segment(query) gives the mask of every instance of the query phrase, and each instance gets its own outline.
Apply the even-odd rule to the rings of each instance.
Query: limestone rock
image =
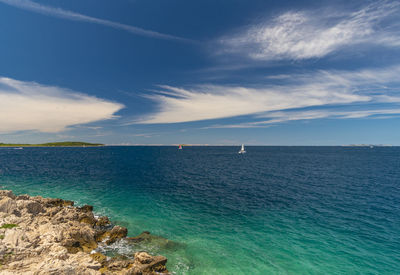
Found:
[[[127,235],[127,228],[119,226],[116,226],[112,228],[109,235],[109,239],[105,242],[108,244],[111,244],[118,240],[126,237]]]
[[[90,254],[90,257],[93,258],[93,259],[101,264],[103,264],[107,261],[107,257],[103,254],[98,252],[96,253]]]
[[[93,206],[89,205],[84,205],[84,206],[77,208],[80,210],[84,212],[92,212],[93,210]]]
[[[96,222],[95,225],[99,227],[104,227],[110,225],[110,222],[107,216],[101,216],[103,217],[99,217]]]
[[[15,198],[18,200],[29,200],[30,199],[29,195],[23,194],[25,195],[19,195]]]
[[[126,275],[130,274],[141,275],[162,273],[168,274],[165,264],[167,260],[164,256],[152,256],[143,251],[129,257],[116,256],[110,259],[103,254],[92,252],[100,245],[104,245],[103,241],[110,244],[122,239],[127,239],[127,228],[119,226],[113,226],[107,217],[96,218],[92,211],[94,207],[87,205],[80,207],[73,207],[74,202],[60,199],[43,198],[39,196],[33,197],[26,195],[15,196],[11,191],[0,190],[0,225],[11,224],[7,227],[0,229],[0,274],[52,274],[115,275]],[[147,231],[131,239],[133,243],[146,240],[167,240],[160,237],[151,235]],[[10,225],[17,224],[16,228]]]
[[[0,199],[2,199],[4,197],[8,197],[12,199],[15,199],[16,196],[11,192],[13,191],[7,190],[0,190]]]
[[[138,252],[134,254],[134,257],[135,261],[141,264],[148,264],[152,262],[153,258],[152,256],[145,252]]]
[[[44,212],[44,210],[41,204],[37,202],[30,202],[26,205],[27,211],[27,212],[32,214],[35,215],[40,214],[38,213]]]
[[[119,226],[115,226],[110,230],[105,230],[107,229],[99,230],[98,230],[96,235],[95,238],[98,242],[104,241],[109,245],[127,236],[127,228]]]
[[[97,243],[95,240],[95,231],[88,226],[82,227],[75,226],[70,228],[64,232],[65,236],[63,242],[62,240],[62,245],[65,246],[70,253],[76,253],[80,251],[90,252],[97,247]]]
[[[97,221],[96,220],[92,212],[84,212],[79,214],[79,218],[78,219],[80,223],[85,223],[90,225],[93,226],[95,225]]]
[[[60,198],[50,198],[45,200],[45,205],[48,207],[58,207],[73,206],[74,204],[74,202],[73,201],[58,199]]]
[[[0,201],[0,212],[2,212],[10,214],[17,210],[17,205],[15,201],[15,200],[8,196],[4,196]]]
[[[167,272],[166,269],[165,265],[168,259],[163,256],[152,256],[145,252],[136,252],[134,255],[134,264],[140,268],[140,269],[143,273],[155,271],[158,272]]]

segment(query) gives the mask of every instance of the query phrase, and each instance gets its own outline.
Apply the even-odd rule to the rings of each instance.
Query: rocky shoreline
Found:
[[[129,256],[117,255],[110,257],[98,252],[100,247],[123,241],[136,243],[148,240],[152,235],[148,232],[144,232],[136,237],[127,238],[127,228],[111,224],[108,217],[96,217],[93,213],[93,207],[88,205],[81,207],[75,207],[73,201],[24,195],[17,196],[7,190],[0,190],[0,273],[5,275],[10,274],[96,274],[130,274],[134,275],[159,274],[170,274],[165,266],[167,259],[162,256],[153,256],[143,251],[137,252]]]

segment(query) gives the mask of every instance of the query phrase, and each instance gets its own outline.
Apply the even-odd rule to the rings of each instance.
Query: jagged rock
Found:
[[[111,229],[109,238],[106,242],[107,244],[111,244],[118,240],[126,237],[127,235],[127,228],[119,226],[116,226]]]
[[[106,265],[108,270],[111,270],[118,271],[126,268],[133,263],[133,260],[123,260],[113,259],[109,261],[108,261]]]
[[[97,221],[94,216],[92,212],[83,211],[85,212],[80,214],[78,219],[80,223],[85,223],[90,225],[93,226],[95,225]]]
[[[65,238],[62,243],[63,246],[66,247],[69,253],[76,253],[80,251],[89,252],[93,251],[98,246],[95,240],[95,231],[88,226],[84,227],[80,227],[76,226],[71,228],[64,233]]]
[[[165,265],[167,261],[167,258],[163,256],[152,256],[145,252],[136,252],[134,255],[134,264],[139,267],[141,271],[145,273],[154,271],[159,272],[167,272],[166,269]]]
[[[126,271],[124,275],[143,275],[143,273],[140,268],[136,266],[133,266],[131,267]],[[153,272],[149,274],[154,274]]]
[[[48,207],[58,207],[73,206],[74,204],[74,202],[73,201],[58,199],[60,198],[48,198],[50,199],[46,199],[45,204]]]
[[[92,212],[93,210],[93,206],[89,205],[84,205],[84,206],[77,208],[80,210],[84,212]]]
[[[11,192],[13,191],[7,190],[0,190],[0,199],[2,199],[4,197],[8,197],[12,199],[14,199],[17,197]]]
[[[103,254],[98,252],[96,253],[90,254],[90,257],[93,258],[93,259],[101,264],[103,264],[107,261],[107,257]]]
[[[101,216],[103,217],[99,217],[96,222],[95,225],[99,227],[104,227],[110,225],[110,222],[108,217],[106,216]]]
[[[134,257],[135,261],[141,264],[148,264],[152,262],[153,258],[152,256],[145,252],[138,252],[134,254]]]
[[[30,196],[25,194],[24,195],[20,195],[15,198],[18,200],[29,200],[30,198]]]
[[[93,217],[87,216],[82,217],[79,221],[82,223],[85,223],[90,225],[94,225],[96,221]]]
[[[168,272],[165,266],[166,258],[161,256],[151,256],[143,251],[135,255],[133,259],[125,257],[114,257],[110,259],[100,253],[92,253],[98,246],[100,241],[105,240],[108,245],[127,236],[127,228],[119,226],[112,226],[107,216],[96,218],[93,214],[91,206],[73,207],[73,202],[60,199],[53,199],[43,198],[39,196],[33,197],[26,195],[15,196],[11,191],[0,190],[0,225],[9,224],[18,224],[18,226],[0,229],[0,256],[0,274],[69,274],[98,275],[102,274],[109,275],[125,275],[129,274],[142,275],[161,273],[167,274]],[[139,238],[155,239],[148,232],[144,232],[142,236],[132,238],[131,243]]]
[[[108,238],[109,234],[109,231],[108,231],[104,229],[105,230],[97,230],[95,235],[95,239],[97,242],[101,242]]]
[[[115,226],[110,230],[98,230],[96,235],[95,238],[98,242],[104,241],[104,239],[107,245],[111,244],[127,236],[127,228],[119,226]]]
[[[37,202],[31,202],[26,205],[27,211],[27,212],[32,214],[35,215],[40,214],[38,213],[44,212],[44,210],[41,204]]]

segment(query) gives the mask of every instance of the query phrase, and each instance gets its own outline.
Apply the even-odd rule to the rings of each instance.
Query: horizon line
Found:
[[[245,144],[246,147],[254,147],[258,146],[271,147],[371,147],[369,146],[378,147],[399,147],[400,145],[384,144],[348,144],[326,145],[279,145],[257,144],[251,144],[247,145]],[[215,147],[220,146],[233,147],[237,147],[242,145],[240,144],[104,144],[104,146],[128,146],[126,147],[133,146],[150,146],[169,147],[182,145],[184,147]]]

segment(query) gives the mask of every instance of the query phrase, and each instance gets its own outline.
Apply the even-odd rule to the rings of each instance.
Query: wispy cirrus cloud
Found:
[[[319,10],[297,11],[290,11],[282,14],[273,19],[249,27],[243,31],[222,38],[219,42],[221,46],[221,52],[245,55],[255,60],[273,60],[286,59],[299,60],[313,58],[320,58],[344,47],[359,44],[377,44],[392,47],[400,47],[400,34],[397,16],[400,11],[400,6],[398,2],[377,1],[354,12],[328,12]]]
[[[160,39],[174,40],[184,42],[193,42],[191,40],[172,35],[162,33],[133,26],[112,21],[89,16],[71,11],[63,9],[40,4],[29,0],[0,0],[0,3],[6,4],[14,7],[38,13],[49,16],[70,20],[74,21],[78,21],[96,24],[105,26],[117,29],[126,31],[134,34]]]
[[[346,92],[334,92],[326,90],[326,86],[322,84],[316,84],[312,85],[305,85],[301,87],[272,87],[258,88],[217,86],[213,85],[207,86],[202,86],[190,90],[167,86],[161,86],[164,90],[161,95],[156,95],[149,97],[157,102],[161,109],[155,114],[146,118],[140,122],[145,124],[154,123],[174,123],[205,120],[224,118],[276,110],[331,104],[340,104],[365,101],[369,101],[371,97]]]
[[[320,71],[304,74],[285,76],[282,84],[267,84],[256,87],[203,85],[188,89],[166,86],[161,86],[159,92],[148,97],[157,103],[159,108],[156,112],[140,120],[133,122],[146,124],[161,123],[175,123],[226,118],[247,115],[259,115],[267,112],[309,107],[314,106],[337,105],[344,105],[352,103],[366,104],[377,103],[395,104],[399,102],[400,98],[397,93],[400,73],[400,65],[388,68],[356,71],[351,72],[345,71]],[[278,80],[283,77],[279,75]]]
[[[29,130],[52,133],[63,131],[69,126],[78,125],[109,119],[115,118],[115,113],[124,107],[122,104],[117,103],[75,92],[58,87],[42,85],[34,82],[27,82],[15,80],[10,78],[0,77],[0,133],[5,133]]]
[[[267,113],[262,116],[257,116],[258,121],[222,125],[220,124],[204,127],[205,129],[216,128],[267,128],[279,124],[292,121],[304,121],[318,119],[357,119],[373,117],[381,119],[397,117],[400,116],[400,106],[396,109],[392,109],[376,108],[364,110],[341,110],[337,109],[329,110],[296,110],[272,112]],[[258,119],[265,118],[262,120]]]

